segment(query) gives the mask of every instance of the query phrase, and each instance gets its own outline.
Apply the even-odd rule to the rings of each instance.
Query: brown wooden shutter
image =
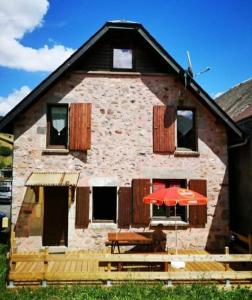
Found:
[[[73,103],[70,107],[70,122],[69,120],[70,128],[69,149],[72,150],[77,150],[81,151],[90,149],[91,147],[91,104],[89,103]]]
[[[153,149],[154,153],[173,153],[175,150],[175,122],[176,112],[175,107],[169,106],[154,106],[153,109]]]
[[[132,188],[130,187],[120,187],[119,192],[119,200],[118,219],[118,227],[121,228],[127,228],[129,227],[131,223],[132,213]]]
[[[133,224],[136,226],[148,226],[150,221],[150,205],[143,203],[143,199],[146,195],[150,194],[150,180],[148,179],[135,179],[132,181],[133,197]]]
[[[191,226],[200,228],[204,227],[207,222],[207,205],[204,205],[200,206],[189,206],[189,221]],[[190,180],[189,183],[189,189],[198,192],[203,195],[207,196],[207,181],[205,180]]]
[[[76,212],[75,227],[78,228],[87,228],[89,223],[89,202],[90,188],[88,187],[77,187],[76,194]]]

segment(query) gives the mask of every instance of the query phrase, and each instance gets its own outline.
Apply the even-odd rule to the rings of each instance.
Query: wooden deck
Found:
[[[8,277],[8,281],[10,285],[36,285],[74,283],[80,282],[85,283],[95,282],[96,283],[108,282],[135,281],[157,281],[159,280],[173,282],[198,282],[243,283],[250,284],[252,281],[252,270],[251,266],[252,258],[252,254],[237,254],[233,255],[225,254],[217,254],[213,255],[201,250],[179,250],[177,255],[171,250],[165,253],[133,253],[111,254],[107,252],[94,253],[81,251],[75,252],[68,252],[59,254],[49,253],[47,248],[44,252],[32,253],[10,253],[10,267]],[[185,268],[177,269],[172,267],[172,261],[180,261],[185,262]]]

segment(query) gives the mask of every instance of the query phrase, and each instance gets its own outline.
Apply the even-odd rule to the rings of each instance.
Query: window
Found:
[[[48,105],[47,118],[47,146],[50,148],[67,148],[68,126],[68,105],[50,105],[49,107]]]
[[[177,148],[180,150],[185,150],[185,151],[189,150],[193,151],[197,151],[196,139],[195,120],[195,111],[190,109],[178,109],[177,112]]]
[[[153,204],[152,211],[152,218],[161,222],[162,220],[173,221],[182,221],[187,222],[187,207],[178,205],[169,207],[165,205],[160,206],[154,205]],[[163,188],[174,186],[186,187],[186,180],[159,179],[153,179],[153,191]]]
[[[91,113],[92,103],[71,103],[70,105],[66,104],[48,104],[47,111],[47,148],[51,149],[47,152],[49,153],[53,153],[54,151],[64,153],[69,152],[64,150],[63,151],[59,150],[69,148],[70,151],[86,151],[91,148]],[[46,148],[45,152],[46,154],[47,150]]]
[[[115,187],[93,187],[93,222],[114,223],[116,223],[117,199],[117,188]]]
[[[133,67],[133,53],[132,49],[126,48],[122,49],[118,49],[114,48],[113,51],[113,68],[116,69],[132,69]]]
[[[169,207],[165,205],[159,206],[153,205],[153,218],[156,220],[167,220],[165,219],[172,221],[182,221],[187,222],[186,213],[187,212],[186,207],[178,205]],[[175,211],[176,209],[176,213]]]

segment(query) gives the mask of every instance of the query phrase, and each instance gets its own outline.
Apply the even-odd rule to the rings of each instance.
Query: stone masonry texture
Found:
[[[223,248],[228,232],[228,221],[229,217],[228,196],[227,135],[226,129],[206,107],[201,104],[200,100],[171,75],[145,75],[113,74],[105,73],[101,74],[76,72],[69,74],[61,79],[42,96],[15,121],[14,128],[14,149],[13,172],[14,176],[13,191],[12,222],[16,224],[19,216],[26,191],[25,182],[32,171],[80,171],[79,185],[90,186],[98,178],[111,178],[116,182],[117,187],[124,186],[130,186],[132,179],[139,178],[196,179],[206,179],[208,196],[207,223],[205,228],[187,228],[178,230],[178,248]],[[87,153],[77,152],[70,152],[64,155],[54,153],[46,154],[46,112],[48,103],[77,103],[75,102],[92,103],[92,116],[91,149]],[[153,119],[153,105],[176,105],[195,107],[199,157],[177,157],[173,154],[167,155],[153,154],[152,123]],[[100,250],[104,248],[107,237],[107,232],[113,229],[105,226],[94,226],[90,224],[88,229],[75,229],[75,200],[69,209],[68,232],[68,249]],[[42,239],[39,229],[38,234],[16,239],[19,250],[34,251],[42,248]],[[167,247],[175,247],[175,236],[174,229],[167,229]],[[147,230],[143,228],[133,229],[129,230]],[[114,225],[113,230],[118,230]],[[27,228],[27,222],[23,222]]]

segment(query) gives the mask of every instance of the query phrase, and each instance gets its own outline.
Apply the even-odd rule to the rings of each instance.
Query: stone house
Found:
[[[178,235],[178,247],[183,248],[203,248],[214,249],[223,247],[229,232],[229,208],[228,143],[240,142],[244,136],[237,126],[193,79],[162,47],[146,30],[140,23],[114,21],[107,23],[0,121],[0,130],[14,133],[12,222],[15,226],[18,249],[36,251],[45,246],[59,246],[74,249],[98,250],[104,248],[108,232],[122,230],[142,231],[151,230],[161,222],[165,227],[168,247],[174,247],[174,237],[175,219],[179,226]],[[176,217],[174,208],[150,206],[143,203],[143,197],[153,190],[177,184],[208,195],[208,206],[177,207]]]

